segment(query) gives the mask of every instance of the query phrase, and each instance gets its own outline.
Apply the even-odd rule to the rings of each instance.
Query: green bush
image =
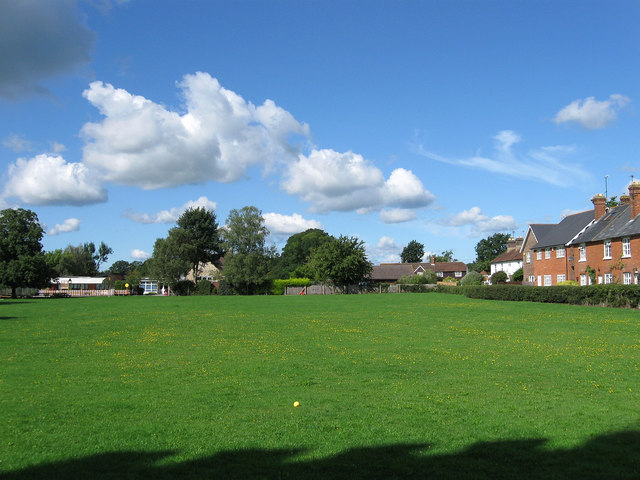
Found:
[[[270,293],[274,295],[283,295],[287,287],[291,286],[302,287],[308,286],[311,282],[309,278],[290,278],[288,279],[279,279],[273,280],[270,290]]]
[[[484,280],[483,274],[474,271],[470,271],[461,279],[460,283],[462,286],[469,285],[482,285]]]
[[[511,281],[516,282],[522,282],[524,278],[523,268],[522,267],[515,271],[511,277]]]
[[[182,296],[186,296],[190,295],[194,292],[195,288],[194,282],[187,280],[181,280],[176,283],[172,290],[177,295]]]
[[[117,290],[125,290],[125,281],[121,280],[116,280],[114,283],[114,289]]]
[[[491,275],[491,284],[494,285],[503,284],[507,282],[508,280],[508,275],[503,271],[498,271]]]
[[[195,295],[211,295],[212,288],[213,286],[210,281],[205,279],[200,279],[196,285],[195,290]]]
[[[563,303],[579,305],[589,305],[614,307],[635,308],[640,307],[640,289],[634,285],[620,285],[616,284],[583,286],[579,288],[573,285],[564,285],[549,287],[526,286],[502,284],[504,285],[461,286],[456,293],[461,293],[470,298],[493,300],[520,301],[528,301],[550,303]],[[452,292],[439,288],[443,292],[448,293]]]
[[[431,271],[427,271],[420,275],[406,275],[398,279],[396,283],[405,285],[409,285],[436,284],[438,279],[435,273]]]

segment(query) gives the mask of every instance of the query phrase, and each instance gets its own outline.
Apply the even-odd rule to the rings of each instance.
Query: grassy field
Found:
[[[0,301],[0,479],[37,478],[158,478],[454,478],[640,478],[640,311],[525,303],[489,302],[436,293],[356,296],[106,298]]]

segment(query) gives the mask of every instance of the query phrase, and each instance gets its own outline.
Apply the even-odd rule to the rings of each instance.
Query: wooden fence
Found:
[[[426,292],[437,288],[437,285],[427,284],[397,284],[385,285],[381,284],[361,285],[352,285],[345,287],[335,286],[320,284],[321,285],[297,286],[287,286],[283,295],[321,295],[344,294],[391,293]]]

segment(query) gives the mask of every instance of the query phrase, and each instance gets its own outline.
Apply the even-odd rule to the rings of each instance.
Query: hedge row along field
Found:
[[[0,478],[131,478],[350,478],[638,478],[640,463],[640,331],[637,311],[544,304],[475,300],[462,296],[434,293],[404,295],[104,298],[0,301]]]
[[[439,285],[438,290],[444,293],[460,294],[470,298],[494,300],[525,301],[551,303],[563,303],[567,304],[630,308],[640,308],[640,288],[636,285],[630,285],[608,284],[584,286],[559,286],[547,287],[512,285],[487,285],[454,287]]]

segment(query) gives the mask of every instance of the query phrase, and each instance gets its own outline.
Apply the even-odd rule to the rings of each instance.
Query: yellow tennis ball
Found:
[[[296,400],[293,404],[294,407],[299,407],[300,405],[301,404],[297,401]]]

